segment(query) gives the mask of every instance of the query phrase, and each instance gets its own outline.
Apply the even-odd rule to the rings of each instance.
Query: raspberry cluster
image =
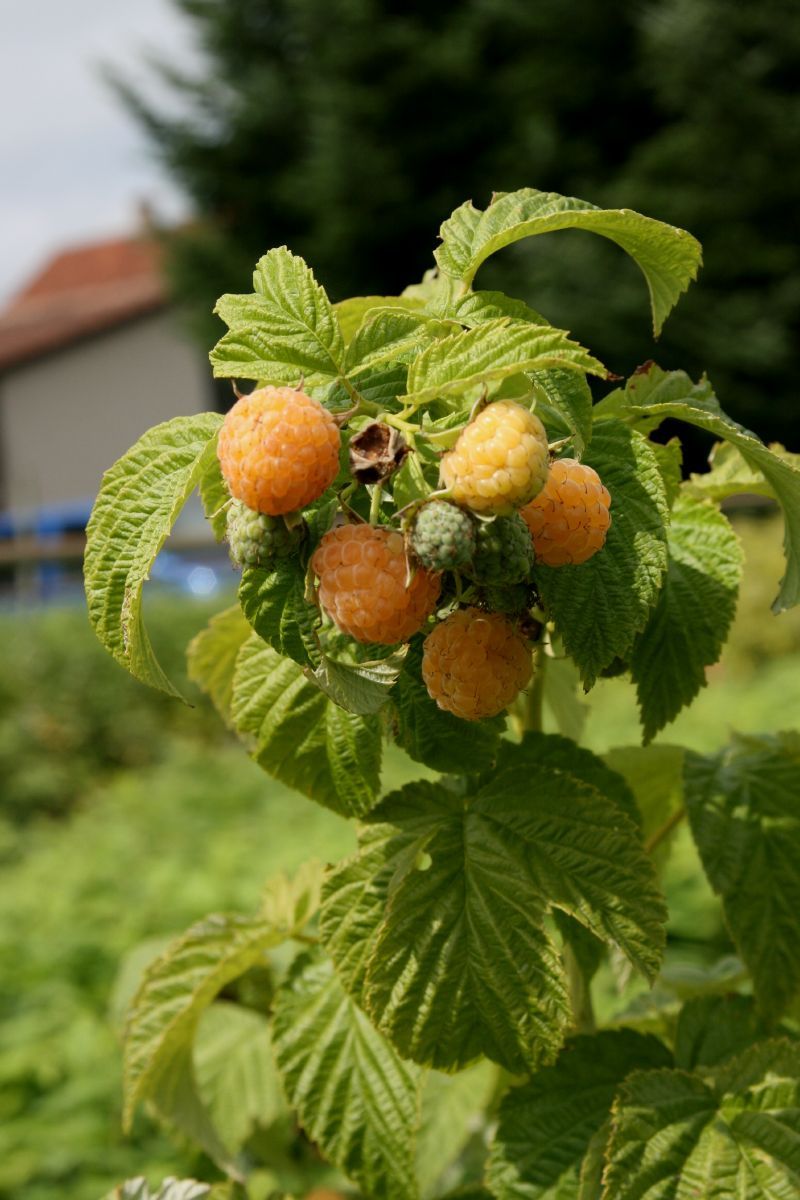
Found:
[[[319,400],[298,389],[266,386],[238,399],[224,420],[217,447],[221,469],[231,495],[227,523],[231,556],[238,565],[269,567],[294,556],[307,566],[319,608],[339,631],[359,643],[393,646],[424,632],[422,674],[428,693],[439,707],[467,721],[501,714],[530,681],[532,657],[527,634],[539,627],[529,614],[535,599],[534,562],[552,566],[582,563],[602,548],[610,522],[610,496],[593,469],[567,458],[550,462],[546,434],[540,420],[522,404],[500,400],[486,405],[464,427],[440,463],[440,495],[386,511],[384,488],[392,489],[392,474],[414,450],[404,445],[366,500],[370,521],[357,495],[365,480],[355,471],[336,493],[328,493],[340,471],[341,425]],[[339,495],[338,513],[314,546],[307,547],[304,523],[299,513],[327,495]]]

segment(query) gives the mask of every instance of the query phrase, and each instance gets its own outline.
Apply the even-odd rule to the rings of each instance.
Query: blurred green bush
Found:
[[[351,850],[351,831],[344,821],[271,782],[236,748],[193,744],[174,737],[164,762],[126,772],[98,789],[65,821],[38,820],[14,831],[16,862],[6,868],[0,884],[0,1188],[1,1198],[97,1200],[117,1181],[145,1170],[155,1178],[200,1170],[195,1157],[171,1146],[145,1118],[139,1122],[130,1141],[121,1134],[121,1055],[110,1009],[116,977],[129,953],[142,961],[156,952],[164,939],[213,909],[255,909],[261,884],[281,866],[291,868],[312,855],[336,858]]]
[[[218,742],[226,736],[206,699],[192,688],[193,709],[143,687],[126,675],[98,644],[82,608],[53,610],[0,617],[0,639],[4,648],[0,682],[0,776],[4,781],[0,800],[0,817],[18,824],[38,814],[64,815],[95,782],[117,769],[137,769],[162,759],[176,733]],[[191,636],[204,625],[210,612],[224,605],[160,599],[148,606],[148,624],[159,654],[172,678],[185,681],[184,648]]]

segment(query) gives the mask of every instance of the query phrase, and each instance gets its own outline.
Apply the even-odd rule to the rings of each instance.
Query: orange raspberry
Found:
[[[456,611],[438,625],[425,640],[423,648],[422,674],[429,694],[439,707],[465,720],[476,720],[497,715],[509,705],[530,680],[532,669],[530,649],[509,619],[499,613],[486,613],[474,607]]]
[[[546,433],[539,419],[527,409],[514,402],[497,401],[485,407],[462,432],[452,450],[443,456],[441,464],[442,485],[449,489],[453,500],[475,511],[506,514],[531,500],[543,488],[548,472],[548,447]]]
[[[531,533],[537,562],[550,566],[584,563],[603,547],[611,521],[609,509],[611,498],[596,472],[590,467],[571,459],[559,459],[552,463],[547,483],[541,493],[520,512]]]
[[[403,539],[400,534],[384,528],[367,525],[349,525],[335,528],[324,535],[311,560],[312,567],[319,579],[319,601],[341,631],[360,642],[393,645],[407,640],[418,631],[435,607],[440,592],[440,576],[419,568],[407,587],[407,563]]]
[[[233,496],[255,511],[275,516],[295,511],[313,502],[330,486],[337,474],[339,463],[340,434],[334,418],[317,400],[289,387],[268,386],[241,397],[226,415],[219,435],[218,455],[223,475]]]

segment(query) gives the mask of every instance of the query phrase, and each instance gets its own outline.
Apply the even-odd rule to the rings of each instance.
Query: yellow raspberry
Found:
[[[527,409],[513,402],[497,401],[483,409],[461,434],[453,449],[443,456],[441,464],[441,482],[450,492],[454,501],[478,512],[507,514],[530,501],[544,486],[548,471],[548,451],[547,436],[540,420]]]
[[[407,640],[418,631],[435,608],[440,589],[440,576],[422,568],[418,569],[407,587],[407,563],[403,538],[400,534],[384,528],[367,525],[351,525],[336,528],[325,534],[310,562],[319,580],[319,601],[341,631],[360,642],[393,645]]]
[[[603,547],[611,521],[610,508],[611,498],[596,472],[590,467],[571,459],[559,459],[552,463],[546,486],[533,501],[520,511],[530,530],[537,562],[550,566],[584,563]]]
[[[250,509],[273,516],[292,512],[314,502],[330,485],[338,473],[340,434],[334,418],[317,400],[289,387],[268,386],[241,397],[226,415],[219,435],[218,455],[223,475],[234,498],[240,500]]]
[[[435,627],[423,644],[422,674],[429,694],[439,707],[465,720],[477,720],[498,715],[512,702],[529,681],[532,673],[531,652],[525,641],[508,618],[499,613],[487,613],[475,608],[459,609]]]

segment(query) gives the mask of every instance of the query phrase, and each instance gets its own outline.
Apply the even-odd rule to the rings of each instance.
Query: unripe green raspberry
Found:
[[[235,565],[269,568],[279,559],[289,556],[295,551],[302,537],[302,525],[290,530],[282,519],[259,513],[249,508],[241,501],[233,500],[227,513],[227,536],[231,557]]]
[[[422,507],[416,516],[411,535],[411,547],[423,566],[434,571],[454,570],[468,566],[475,552],[476,538],[474,522],[465,511],[446,501],[433,500]]]
[[[509,516],[498,516],[493,521],[479,521],[476,539],[476,549],[471,570],[472,575],[479,584],[504,586],[521,583],[529,577],[534,563],[534,556],[530,534],[524,520],[515,512]]]

